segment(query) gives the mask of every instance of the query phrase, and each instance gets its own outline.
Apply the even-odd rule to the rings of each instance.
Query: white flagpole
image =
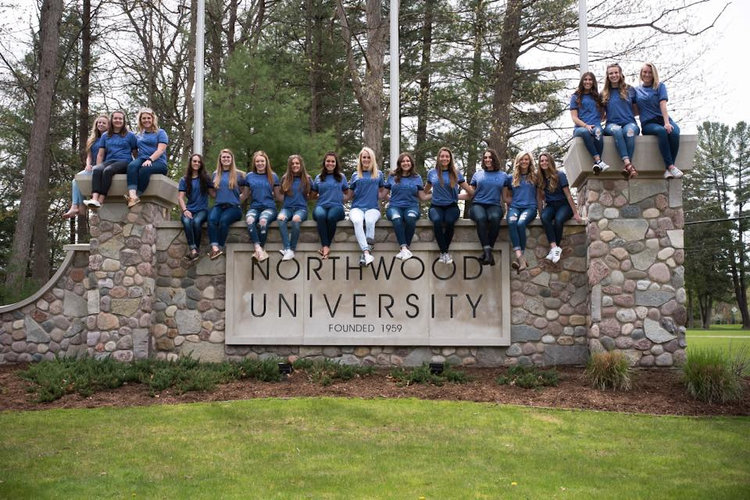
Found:
[[[400,145],[400,124],[399,120],[400,112],[399,61],[400,62],[398,25],[399,17],[399,0],[391,0],[390,13],[390,168],[394,170],[399,153]]]
[[[588,57],[587,34],[587,15],[586,0],[579,0],[579,41],[580,71],[582,74],[588,71]]]
[[[193,136],[193,153],[203,154],[203,121],[204,87],[204,44],[205,22],[205,0],[197,0],[197,18],[195,48],[196,52],[195,59],[194,125]]]

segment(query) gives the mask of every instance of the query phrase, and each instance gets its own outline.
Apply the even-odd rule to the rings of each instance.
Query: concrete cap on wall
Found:
[[[167,176],[159,174],[151,175],[148,187],[145,192],[141,194],[140,199],[148,200],[169,208],[177,204],[178,184]],[[109,191],[107,195],[107,203],[126,203],[123,197],[127,192],[127,180],[125,174],[118,174],[113,177],[112,183]],[[78,174],[75,177],[82,195],[90,196],[92,187],[92,175]]]

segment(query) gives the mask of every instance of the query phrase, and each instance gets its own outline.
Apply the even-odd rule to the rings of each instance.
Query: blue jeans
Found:
[[[584,127],[576,127],[574,130],[574,137],[581,137],[588,152],[591,154],[592,158],[596,156],[601,157],[604,145],[601,126],[594,126],[593,133]]]
[[[242,212],[239,205],[223,204],[216,204],[211,211],[208,220],[208,233],[211,244],[220,247],[224,247],[225,245],[229,230],[229,226],[234,222],[239,221],[242,217]]]
[[[559,245],[562,239],[564,223],[573,217],[573,211],[567,200],[557,202],[547,203],[541,214],[541,219],[548,242]]]
[[[321,246],[330,247],[333,241],[336,232],[337,222],[344,220],[345,216],[343,205],[338,205],[327,208],[317,205],[313,211],[313,218],[316,222],[321,242]]]
[[[97,165],[93,168],[92,177],[92,194],[97,193],[106,196],[111,186],[112,178],[114,175],[126,172],[128,167],[128,160],[106,160],[101,164]]]
[[[135,189],[138,194],[144,193],[149,183],[151,175],[158,174],[167,175],[167,169],[166,165],[152,165],[145,167],[141,166],[146,159],[136,159],[129,163],[127,167],[127,186],[128,190]]]
[[[183,214],[181,218],[189,248],[197,250],[200,246],[202,225],[206,220],[208,216],[208,210],[201,210],[192,213],[192,219],[187,217]]]
[[[268,226],[276,219],[277,213],[276,209],[275,208],[253,209],[248,210],[245,216],[246,219],[250,218],[253,222],[248,222],[248,233],[253,243],[265,246],[268,233]]]
[[[659,117],[658,119],[650,121],[642,125],[643,129],[643,135],[656,135],[659,149],[665,165],[665,169],[674,164],[676,158],[679,150],[680,134],[680,130],[676,123],[670,118],[670,123],[673,127],[672,133],[668,133],[664,127],[663,122],[663,118]]]
[[[288,208],[284,208],[279,211],[277,219],[279,225],[279,229],[284,249],[289,249],[296,250],[297,243],[299,238],[301,222],[306,220],[308,217],[308,213],[307,209],[301,209],[294,211]],[[288,225],[291,225],[291,239],[288,228]],[[293,220],[294,216],[298,216],[300,221]],[[280,218],[283,214],[284,218]]]
[[[433,224],[435,238],[441,253],[447,253],[453,238],[455,224],[459,217],[460,213],[457,205],[441,206],[432,205],[429,210],[428,215],[430,220]]]
[[[503,216],[503,206],[487,204],[473,203],[470,209],[470,218],[475,221],[477,233],[482,247],[493,247],[497,239],[499,232],[501,220]]]
[[[75,177],[72,182],[72,205],[83,205],[83,197],[77,182]],[[92,175],[93,169],[90,171],[83,170],[77,174]]]
[[[386,218],[392,222],[395,235],[400,246],[409,246],[413,238],[416,228],[416,224],[420,214],[418,208],[405,208],[389,206],[386,212]]]
[[[524,251],[526,247],[526,239],[527,241],[526,229],[527,225],[535,219],[538,211],[535,207],[529,208],[519,208],[511,206],[508,211],[507,218],[510,239],[513,246],[513,250],[519,250]]]
[[[635,137],[641,132],[636,123],[629,123],[622,126],[612,123],[608,123],[604,129],[604,134],[613,137],[615,141],[617,151],[622,159],[632,159],[635,146]]]

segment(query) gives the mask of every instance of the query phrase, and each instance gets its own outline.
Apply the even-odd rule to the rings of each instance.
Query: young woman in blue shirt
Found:
[[[541,214],[541,220],[551,249],[545,258],[556,264],[560,260],[562,253],[561,243],[564,223],[572,217],[578,222],[582,220],[571,194],[568,181],[565,173],[557,170],[554,160],[549,153],[542,153],[539,157],[539,166],[544,196],[544,207]]]
[[[277,217],[282,243],[282,261],[293,260],[300,232],[300,224],[308,218],[308,207],[307,202],[311,189],[312,181],[306,170],[303,159],[299,154],[289,155],[286,171],[281,180],[280,192],[283,197],[282,207]],[[291,223],[291,238],[288,227]]]
[[[242,218],[242,212],[241,205],[247,197],[245,175],[237,170],[233,153],[228,149],[222,149],[217,160],[217,168],[213,175],[213,184],[215,192],[215,203],[209,214],[208,223],[208,231],[211,248],[209,258],[213,260],[224,254],[224,249],[230,225]]]
[[[109,124],[109,118],[105,115],[99,115],[94,122],[86,144],[87,151],[84,169],[79,174],[92,175],[93,167],[96,163],[99,148],[99,144],[103,133],[107,131]],[[83,197],[75,177],[72,182],[72,202],[70,208],[62,217],[66,219],[72,218],[84,213],[86,207],[83,202]]]
[[[449,247],[453,238],[455,224],[460,214],[458,203],[460,187],[464,189],[469,195],[473,195],[473,189],[466,181],[462,173],[457,170],[451,150],[445,146],[439,150],[435,169],[431,169],[428,173],[425,188],[425,192],[432,195],[432,202],[428,214],[433,226],[436,241],[440,251],[439,262],[446,264],[453,264],[453,259],[449,252]]]
[[[515,157],[513,172],[506,185],[510,193],[510,204],[507,216],[509,234],[514,252],[516,257],[510,266],[520,272],[529,267],[523,254],[525,250],[527,237],[526,232],[527,225],[535,219],[537,214],[537,209],[541,204],[542,195],[539,175],[535,168],[533,158],[529,152],[521,152]]]
[[[582,75],[577,89],[571,97],[569,105],[571,117],[574,124],[574,137],[581,137],[586,148],[594,160],[593,171],[596,176],[610,167],[601,158],[603,150],[603,141],[601,124],[603,111],[595,76],[592,72],[587,72]]]
[[[136,135],[128,130],[126,116],[123,111],[118,110],[113,112],[110,117],[108,131],[102,135],[99,144],[99,150],[97,156],[96,165],[93,169],[92,178],[92,194],[90,199],[83,201],[87,207],[95,209],[101,207],[111,186],[112,176],[126,172],[128,164],[138,155]]]
[[[657,137],[658,146],[665,166],[664,179],[681,178],[684,174],[675,165],[676,158],[679,150],[680,130],[678,126],[669,116],[667,105],[668,98],[667,89],[664,83],[660,82],[656,67],[651,63],[645,63],[640,72],[641,85],[635,89],[637,108],[640,114],[641,127],[644,135],[653,135]]]
[[[374,152],[371,148],[365,147],[359,152],[356,171],[352,176],[349,183],[349,187],[352,192],[352,203],[349,216],[354,228],[355,237],[362,251],[359,264],[363,266],[369,265],[375,260],[371,253],[374,244],[375,226],[381,215],[380,208],[380,199],[385,198],[385,182],[383,173],[379,171]]]
[[[202,226],[208,217],[208,198],[215,195],[215,189],[205,168],[204,161],[200,154],[193,154],[190,158],[184,176],[180,179],[178,187],[178,204],[181,210],[181,220],[185,233],[188,246],[188,253],[186,257],[190,262],[199,259],[199,249],[201,238]]]
[[[346,177],[342,172],[341,164],[338,155],[334,152],[328,152],[324,155],[320,173],[315,178],[311,187],[311,197],[317,198],[317,202],[313,212],[313,217],[316,222],[321,242],[321,248],[319,252],[323,259],[327,259],[330,252],[330,247],[334,239],[337,227],[337,223],[345,218],[343,203],[350,199],[351,193]]]
[[[431,195],[425,193],[422,179],[415,170],[415,163],[411,153],[405,152],[399,155],[394,172],[390,175],[386,184],[389,203],[386,212],[386,217],[392,222],[395,235],[400,247],[396,259],[407,260],[413,256],[409,248],[416,229],[416,223],[420,216],[420,201],[426,201],[431,199]]]
[[[474,188],[473,200],[470,210],[470,218],[475,221],[477,234],[483,249],[481,260],[482,265],[494,265],[495,261],[492,251],[497,239],[503,214],[504,191],[507,191],[506,184],[509,177],[501,168],[499,158],[495,150],[489,149],[483,153],[481,170],[476,171],[469,184]]]
[[[623,162],[624,166],[622,173],[626,180],[638,176],[635,166],[631,162],[635,147],[635,139],[641,131],[635,121],[634,111],[635,99],[635,90],[625,82],[621,67],[615,63],[607,66],[605,83],[601,95],[602,103],[606,111],[606,125],[604,129],[604,134],[614,137],[616,148]]]
[[[269,158],[264,151],[258,151],[253,154],[251,162],[252,170],[248,172],[245,178],[251,199],[250,207],[245,215],[248,228],[248,232],[255,249],[253,257],[260,262],[267,259],[268,255],[264,248],[268,232],[268,227],[277,217],[276,201],[281,199],[278,175],[273,172]]]
[[[127,184],[128,192],[125,196],[128,207],[132,207],[140,202],[138,195],[144,192],[149,184],[150,176],[156,174],[167,175],[167,164],[166,153],[169,140],[165,131],[159,127],[157,117],[150,108],[142,108],[137,115],[138,131],[137,135],[138,157],[127,166]]]

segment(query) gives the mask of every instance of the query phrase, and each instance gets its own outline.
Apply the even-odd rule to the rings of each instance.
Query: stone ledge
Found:
[[[160,229],[183,229],[181,221],[164,221],[154,225]],[[475,227],[474,221],[469,219],[459,219],[456,223],[456,227]],[[382,217],[377,223],[375,227],[382,228],[392,228],[392,222]],[[432,223],[427,219],[422,218],[417,221],[417,227],[424,228],[432,228]],[[571,219],[564,224],[567,226],[587,226],[587,220],[585,219],[580,222]],[[310,218],[300,224],[303,228],[307,227],[316,228],[316,222]],[[243,220],[234,223],[229,227],[247,229],[247,225]],[[527,226],[543,226],[538,216]],[[342,228],[351,226],[349,219],[338,223],[337,227]],[[504,217],[501,222],[501,227],[507,227],[507,222]],[[273,224],[270,229],[278,228],[278,224]]]
[[[177,204],[178,184],[167,176],[159,174],[151,176],[149,184],[145,192],[140,196],[144,200],[148,200],[169,208]],[[118,174],[113,177],[112,184],[107,195],[107,203],[124,203],[123,195],[127,194],[127,178],[125,174]],[[92,175],[79,174],[75,177],[82,194],[86,196],[90,196],[92,187]]]
[[[638,178],[662,178],[664,170],[663,161],[659,152],[656,137],[652,136],[637,136],[635,151],[632,160],[639,173]],[[582,139],[577,137],[574,138],[568,151],[563,160],[563,164],[571,186],[579,187],[587,178],[594,176],[590,169],[593,164],[593,159],[586,149]],[[622,179],[621,171],[623,163],[617,152],[613,136],[605,136],[604,143],[603,160],[611,166],[610,170],[596,177],[602,179]],[[693,168],[693,160],[698,142],[698,135],[680,135],[680,149],[675,164],[680,170],[687,172]]]

